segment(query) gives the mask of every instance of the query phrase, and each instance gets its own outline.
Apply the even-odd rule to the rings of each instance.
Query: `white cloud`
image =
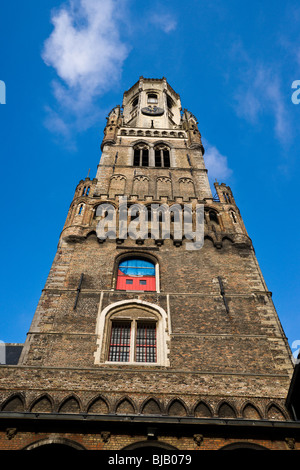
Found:
[[[129,47],[121,41],[119,33],[121,20],[118,14],[122,8],[117,0],[88,0],[70,0],[53,13],[52,17],[53,31],[45,42],[42,57],[46,64],[54,68],[59,79],[53,81],[53,93],[64,112],[70,111],[79,117],[84,113],[90,112],[94,98],[104,93],[109,89],[120,79],[124,62],[129,52]],[[65,131],[62,121],[61,128]],[[57,125],[58,120],[56,115],[55,120]]]
[[[151,23],[161,29],[166,33],[168,33],[175,30],[177,26],[177,22],[173,15],[169,13],[159,12],[161,13],[156,13],[151,16]]]
[[[207,141],[204,140],[204,144],[205,150],[204,158],[206,167],[208,170],[208,175],[211,180],[214,179],[226,180],[228,178],[232,175],[232,170],[228,166],[227,157],[221,154],[218,149],[214,146],[210,145]]]
[[[276,66],[252,60],[239,44],[235,52],[235,54],[238,50],[236,61],[237,79],[241,82],[234,94],[235,102],[235,109],[237,114],[253,124],[259,124],[262,119],[269,116],[273,118],[275,135],[281,143],[285,143],[289,140],[291,127],[287,107],[287,100],[282,91],[280,76]]]

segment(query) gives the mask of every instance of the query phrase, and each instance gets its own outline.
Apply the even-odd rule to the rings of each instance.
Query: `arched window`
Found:
[[[140,258],[131,258],[123,260],[119,263],[117,275],[116,289],[119,290],[150,291],[156,291],[156,269],[154,263],[146,259]]]
[[[218,217],[216,212],[212,210],[210,210],[209,213],[209,217],[210,221],[215,223],[215,224],[219,225]]]
[[[83,211],[84,205],[85,204],[80,204],[78,212],[78,215],[81,215]]]
[[[162,167],[169,168],[170,166],[170,153],[169,149],[166,145],[162,144],[161,145],[157,145],[154,149],[155,155],[155,167]]]
[[[145,301],[134,299],[128,299],[109,305],[100,312],[98,317],[96,331],[98,338],[97,342],[98,346],[95,356],[95,363],[98,364],[111,362],[116,363],[139,365],[144,364],[169,366],[169,340],[167,312],[159,306]]]
[[[153,93],[149,93],[148,96],[147,101],[149,102],[147,103],[151,103],[155,104],[158,103],[158,99],[157,94]]]
[[[137,145],[134,148],[134,154],[133,165],[136,166],[149,166],[149,150],[147,145],[142,143]]]

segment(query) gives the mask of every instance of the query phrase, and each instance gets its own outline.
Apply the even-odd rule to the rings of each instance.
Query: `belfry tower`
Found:
[[[58,248],[18,363],[1,365],[0,413],[1,435],[0,448],[39,449],[49,446],[68,446],[75,449],[133,449],[143,447],[170,450],[218,449],[226,447],[285,449],[298,445],[298,428],[286,400],[294,368],[288,344],[256,258],[253,247],[231,189],[225,184],[216,183],[212,194],[208,179],[203,145],[195,116],[186,109],[182,110],[180,97],[165,80],[140,78],[124,95],[122,106],[116,106],[108,116],[101,148],[101,157],[95,178],[81,180],[76,189],[58,244]],[[138,215],[130,210],[139,203],[146,215],[152,214],[152,207],[190,207],[190,219],[195,229],[196,207],[203,207],[204,242],[200,249],[189,249],[190,239],[174,231],[175,215],[170,217],[170,237],[151,237],[151,218],[147,223],[148,237],[121,236],[119,226],[121,200],[126,203],[126,223],[130,226]],[[114,208],[112,236],[99,237],[98,227],[107,215],[107,206]],[[158,214],[159,228],[164,219]]]

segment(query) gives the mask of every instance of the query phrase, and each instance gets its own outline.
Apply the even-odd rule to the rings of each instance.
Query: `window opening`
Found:
[[[172,99],[168,96],[167,97],[167,105],[169,109],[171,109],[173,105]]]
[[[157,94],[148,94],[148,103],[158,103],[158,101]]]
[[[210,221],[215,222],[217,224],[219,224],[218,218],[216,212],[212,211],[210,211],[209,214]]]
[[[168,148],[166,147],[159,147],[155,148],[155,166],[158,167],[162,167],[169,168],[170,166],[170,153]]]
[[[230,197],[229,197],[228,193],[223,192],[223,197],[224,195],[225,202],[230,203],[231,203]]]
[[[122,323],[118,322],[112,322],[111,335],[109,351],[109,361],[120,362],[129,362],[130,346],[130,337],[131,327],[130,322],[126,322]]]
[[[149,166],[149,150],[145,145],[141,145],[134,148],[134,154],[133,165],[136,166]]]
[[[153,263],[147,260],[135,258],[136,259],[128,259],[120,262],[118,269],[117,277],[116,290],[139,290],[156,291],[155,265]]]
[[[156,323],[137,323],[136,340],[136,362],[156,362]]]

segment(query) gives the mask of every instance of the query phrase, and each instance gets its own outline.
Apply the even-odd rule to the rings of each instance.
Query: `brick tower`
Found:
[[[1,433],[0,448],[25,449],[43,449],[50,445],[76,449],[102,449],[113,450],[142,448],[170,450],[218,449],[227,447],[284,449],[297,447],[298,426],[285,403],[293,371],[293,364],[288,344],[258,264],[252,245],[230,187],[216,182],[213,194],[208,179],[203,147],[195,116],[185,108],[182,112],[180,97],[164,79],[141,78],[124,95],[123,104],[114,108],[108,116],[101,148],[102,153],[95,179],[86,178],[78,183],[59,241],[57,251],[18,363],[1,365],[0,413]],[[170,236],[162,236],[163,213],[173,206],[190,208],[189,216],[195,229],[197,207],[203,208],[204,241],[199,248],[191,249],[192,240],[175,230],[176,213],[170,212]],[[153,216],[152,206],[157,207],[158,236],[151,236],[152,218],[146,218],[146,236],[131,236],[130,227],[138,227],[141,213]],[[110,236],[99,237],[99,226],[106,220]],[[120,233],[121,211],[128,227]],[[108,207],[115,211],[108,223]],[[135,212],[138,203],[141,212]]]

